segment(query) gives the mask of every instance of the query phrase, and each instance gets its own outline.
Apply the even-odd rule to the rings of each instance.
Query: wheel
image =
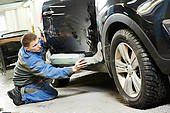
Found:
[[[53,83],[52,84],[53,87],[63,87],[67,86],[70,81],[70,78],[65,78],[63,79],[55,79]]]
[[[166,88],[162,78],[160,75],[158,70],[152,60],[149,56],[144,47],[133,32],[127,29],[123,29],[118,31],[114,34],[111,44],[110,59],[111,72],[113,76],[116,86],[120,94],[123,98],[125,103],[126,103],[130,106],[143,109],[153,107],[151,106],[156,105],[162,101],[166,96]]]

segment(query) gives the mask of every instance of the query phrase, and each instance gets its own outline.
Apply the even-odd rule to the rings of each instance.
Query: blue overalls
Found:
[[[51,85],[50,87],[50,83],[49,79],[68,78],[73,73],[71,67],[57,68],[49,64],[45,63],[44,59],[43,61],[42,53],[40,52],[34,53],[36,52],[32,52],[26,51],[22,46],[21,48],[18,55],[18,60],[14,69],[14,79],[13,77],[14,84],[15,86],[20,88],[20,90],[22,97],[22,101],[24,101],[26,103],[38,102],[43,101],[49,100],[53,99],[57,97],[58,93]],[[43,45],[43,43],[41,40],[41,44]]]

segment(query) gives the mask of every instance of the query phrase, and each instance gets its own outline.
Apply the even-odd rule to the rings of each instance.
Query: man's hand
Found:
[[[74,73],[79,71],[81,69],[87,67],[87,61],[86,63],[84,59],[79,59],[81,60],[76,61],[75,65],[72,67],[72,69]]]

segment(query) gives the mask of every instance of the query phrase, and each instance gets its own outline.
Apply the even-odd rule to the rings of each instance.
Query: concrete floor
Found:
[[[7,74],[8,75],[4,76],[0,75],[0,89],[1,87],[0,94],[0,112],[25,113],[170,113],[170,103],[165,105],[159,106],[155,108],[144,110],[135,109],[127,106],[121,102],[121,99],[117,91],[113,82],[108,76],[107,74],[98,73],[94,74],[88,71],[83,72],[79,74],[75,74],[75,75],[71,77],[71,83],[66,87],[56,89],[59,91],[59,98],[49,101],[43,102],[24,105],[20,106],[16,106],[13,104],[11,99],[7,96],[6,92],[11,89],[13,88],[12,79],[12,70],[9,70]]]

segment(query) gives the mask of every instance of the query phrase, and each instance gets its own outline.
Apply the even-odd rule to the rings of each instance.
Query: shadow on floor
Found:
[[[107,92],[114,97],[120,101],[122,101],[122,100],[118,92],[113,79],[106,73],[93,73],[95,74],[90,74],[83,76],[77,77],[70,80],[70,84],[69,82],[66,87],[72,87],[76,88],[77,86],[77,88],[82,87],[90,87],[90,89],[87,89],[89,90],[84,92],[84,93],[91,92],[96,92],[98,91],[103,92],[101,91]]]
[[[109,93],[113,96],[120,102],[125,104],[124,100],[122,98],[119,94],[116,87],[113,79],[109,77],[110,76],[106,73],[94,73],[96,74],[91,74],[79,77],[72,79],[71,78],[71,82],[70,82],[67,87],[70,87],[75,86],[73,87],[87,86],[101,89],[105,89],[103,90],[105,91],[109,90]],[[158,104],[159,106],[162,105],[166,104],[170,104],[170,94],[166,99],[169,101]],[[111,91],[113,92],[110,92]]]

